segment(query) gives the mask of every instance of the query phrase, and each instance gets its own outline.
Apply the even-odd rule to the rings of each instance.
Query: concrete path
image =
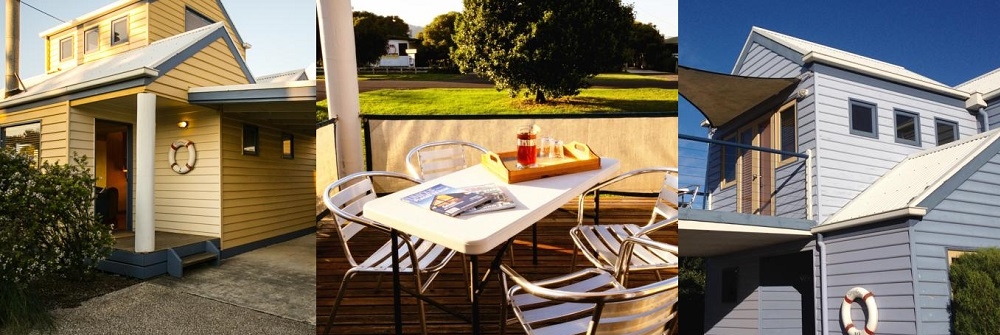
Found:
[[[54,312],[59,328],[56,334],[315,334],[315,236],[311,234],[296,239],[225,259],[219,267],[200,266],[187,269],[184,278],[160,277],[90,300],[75,308]]]

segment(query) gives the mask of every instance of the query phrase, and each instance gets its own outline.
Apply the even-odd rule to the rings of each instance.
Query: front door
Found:
[[[95,202],[95,211],[100,215],[103,222],[112,225],[117,232],[131,229],[131,192],[130,173],[131,157],[129,153],[131,128],[129,124],[100,120],[95,121],[95,174],[97,178],[97,198]]]
[[[738,211],[741,213],[767,215],[774,215],[773,201],[774,183],[774,155],[756,150],[740,149],[739,175],[740,179],[738,190],[740,198]],[[739,143],[758,147],[771,148],[773,144],[772,122],[769,115],[739,130],[738,137]]]

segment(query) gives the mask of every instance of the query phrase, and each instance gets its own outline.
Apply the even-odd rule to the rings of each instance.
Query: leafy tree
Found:
[[[950,269],[950,278],[953,296],[950,308],[952,315],[952,334],[998,334],[997,325],[1000,325],[1000,270],[1000,249],[994,248],[986,248],[959,257],[954,260]]]
[[[646,23],[634,22],[630,31],[626,52],[626,54],[629,59],[629,66],[646,69],[667,70],[666,66],[668,61],[672,56],[668,50],[664,36],[656,29],[655,25]]]
[[[446,68],[454,67],[454,63],[451,61],[450,54],[456,47],[456,45],[453,37],[455,33],[455,22],[461,14],[457,12],[450,12],[438,16],[419,33],[418,32],[417,38],[422,46],[417,61],[426,66],[432,66]]]
[[[378,62],[381,56],[386,54],[386,46],[389,38],[395,37],[404,38],[409,36],[409,26],[400,18],[396,16],[389,16],[387,17],[364,11],[353,11],[356,54],[357,65],[361,66]]]
[[[520,0],[464,0],[465,9],[457,22],[454,38],[457,47],[451,57],[463,72],[474,72],[493,81],[498,90],[509,90],[512,97],[523,91],[526,97],[533,93],[535,102],[545,102],[547,98],[579,94],[579,90],[588,86],[587,79],[603,71],[620,68],[624,61],[623,52],[634,16],[631,6],[622,4],[620,0],[589,0],[581,1],[547,0],[526,1]]]
[[[679,299],[678,304],[682,306],[683,312],[678,314],[680,328],[679,330],[680,334],[704,334],[702,327],[704,320],[704,298],[705,294],[704,290],[706,283],[706,274],[704,261],[702,258],[688,257],[681,257],[679,260],[680,266],[679,277]]]

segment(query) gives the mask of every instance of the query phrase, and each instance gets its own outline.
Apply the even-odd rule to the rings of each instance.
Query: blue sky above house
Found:
[[[315,62],[315,1],[307,0],[287,0],[283,1],[261,0],[221,0],[244,42],[250,43],[253,47],[247,51],[247,63],[252,72],[256,76],[309,67]],[[118,0],[22,0],[21,13],[21,44],[20,71],[22,79],[44,74],[44,43],[38,34],[63,23],[25,5],[29,4],[62,20],[68,21],[117,1]],[[5,59],[0,57],[0,71],[5,68]],[[5,27],[0,24],[0,37],[5,34]]]
[[[748,1],[686,1],[679,3],[680,57],[681,65],[722,73],[730,73],[752,27],[757,26],[791,36],[897,65],[950,86],[957,85],[1000,67],[1000,27],[995,22],[995,15],[1000,9],[1000,3],[983,0],[959,3],[939,2],[932,5],[901,0],[863,2],[839,0],[825,1],[752,0]],[[689,141],[680,141],[680,156],[681,184],[703,184],[706,160],[705,146]],[[708,131],[698,125],[705,117],[685,100],[679,103],[680,133],[704,137]]]

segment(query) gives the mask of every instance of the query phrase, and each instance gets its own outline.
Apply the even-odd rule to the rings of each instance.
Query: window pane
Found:
[[[244,125],[243,130],[243,154],[255,156],[260,155],[258,150],[259,146],[259,136],[258,127],[251,125]]]
[[[128,40],[128,22],[127,17],[112,21],[111,41],[111,45],[115,45],[127,42]]]
[[[793,107],[780,112],[779,116],[780,120],[780,150],[787,152],[797,152],[796,144],[795,111]],[[780,159],[783,160],[794,157],[787,154],[782,154]]]
[[[918,116],[910,113],[897,111],[895,114],[895,133],[898,142],[913,144],[918,146]]]
[[[736,166],[737,156],[738,152],[736,148],[731,146],[722,146],[723,156],[723,178],[724,182],[728,182],[736,180]],[[731,142],[734,140],[734,137],[730,137],[724,141]]]
[[[99,30],[96,28],[89,30],[85,33],[85,54],[99,49]]]
[[[866,133],[874,133],[874,126],[872,120],[872,108],[868,106],[856,104],[851,104],[851,126],[853,130]]]
[[[294,159],[294,139],[293,135],[289,134],[282,134],[282,157],[286,159]]]
[[[202,15],[194,11],[187,7],[185,15],[185,31],[188,31],[200,28],[214,23],[213,21]]]
[[[31,123],[17,126],[2,128],[3,134],[3,146],[14,150],[15,152],[33,157],[37,163],[40,159],[40,123]]]
[[[73,58],[73,47],[72,38],[68,37],[60,40],[60,60],[63,61]]]
[[[949,122],[943,121],[937,121],[936,124],[937,145],[941,145],[952,142],[957,140],[957,128],[955,124]]]

